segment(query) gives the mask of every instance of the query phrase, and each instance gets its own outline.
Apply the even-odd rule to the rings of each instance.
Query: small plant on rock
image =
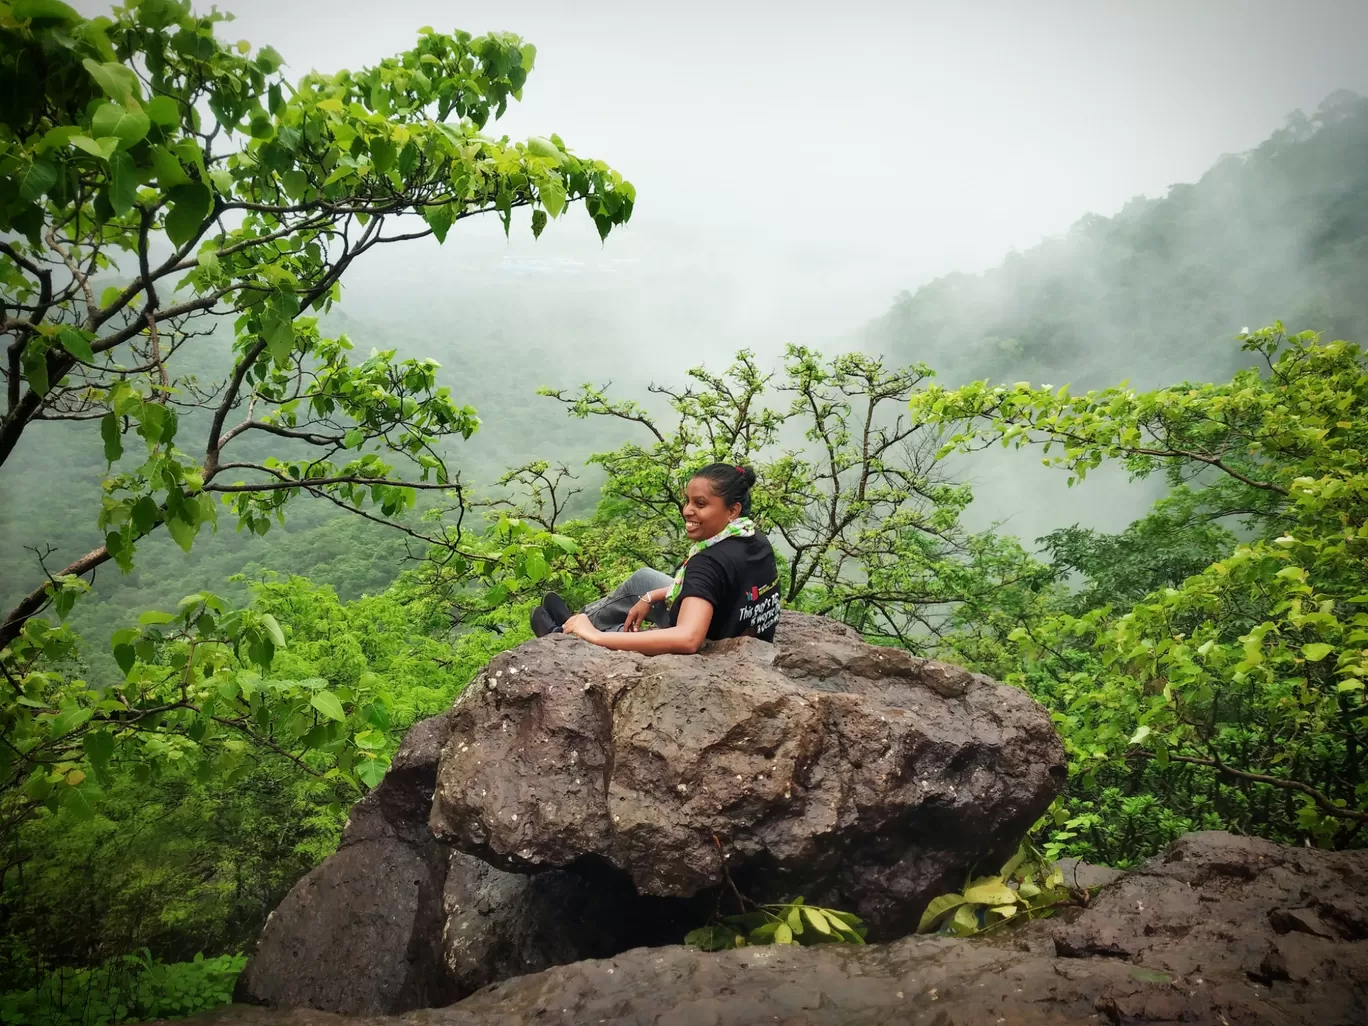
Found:
[[[864,944],[867,930],[863,921],[852,913],[816,906],[806,905],[801,895],[785,903],[757,905],[750,911],[723,917],[713,923],[689,932],[683,943],[708,951],[755,945],[812,945],[828,943]]]
[[[962,892],[941,895],[930,902],[923,913],[917,929],[918,934],[938,932],[967,936],[987,932],[1010,922],[1022,922],[1051,915],[1058,906],[1072,900],[1073,895],[1066,886],[1063,871],[1050,862],[1029,841],[1025,841],[997,875],[970,878]]]

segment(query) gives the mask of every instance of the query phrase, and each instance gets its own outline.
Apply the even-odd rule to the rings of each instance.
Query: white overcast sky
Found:
[[[394,272],[437,283],[501,261],[564,255],[624,271],[643,265],[712,290],[738,338],[765,325],[782,334],[850,329],[882,311],[896,291],[953,270],[980,270],[1093,212],[1112,214],[1130,198],[1196,179],[1223,153],[1247,150],[1268,136],[1294,108],[1309,111],[1337,87],[1368,93],[1368,2],[1364,0],[1034,0],[780,2],[768,0],[660,4],[595,0],[521,0],[500,3],[430,0],[222,0],[238,17],[221,34],[277,47],[292,74],[360,66],[412,45],[417,28],[515,31],[539,48],[523,101],[492,129],[518,138],[557,131],[576,152],[608,160],[639,187],[639,204],[629,231],[602,248],[582,215],[551,230],[536,247],[518,235],[508,245],[494,224],[468,229],[459,239],[370,268],[352,284],[378,301],[396,298]],[[731,334],[724,323],[696,327]]]

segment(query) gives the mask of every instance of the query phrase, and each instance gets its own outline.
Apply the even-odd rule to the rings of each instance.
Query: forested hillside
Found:
[[[0,437],[0,976],[0,1021],[64,1026],[184,1013],[225,1001],[243,951],[293,882],[334,848],[351,804],[379,784],[407,727],[449,705],[492,655],[529,639],[528,611],[552,588],[578,607],[644,564],[672,570],[688,551],[677,501],[694,471],[716,459],[756,469],[755,519],[776,543],[784,605],[841,620],[875,643],[958,662],[1026,690],[1048,709],[1068,751],[1069,788],[1025,839],[1039,853],[1130,866],[1188,830],[1212,827],[1334,849],[1368,841],[1365,460],[1368,357],[1343,337],[1368,338],[1368,101],[1340,93],[1248,155],[1223,159],[1199,182],[1080,225],[980,276],[951,275],[901,299],[853,354],[794,345],[772,360],[746,350],[647,387],[640,372],[595,364],[592,340],[510,310],[430,304],[431,315],[389,322],[346,307],[345,274],[374,247],[443,242],[473,216],[504,224],[521,208],[537,235],[584,215],[607,247],[633,215],[636,189],[606,162],[578,155],[554,134],[514,143],[487,133],[527,82],[537,51],[514,35],[420,32],[414,48],[359,71],[283,80],[278,53],[223,41],[219,19],[170,0],[147,0],[91,22],[55,0],[0,5],[0,116],[6,129],[0,248],[7,353]],[[955,477],[988,446],[1027,447],[1086,493],[1088,475],[1108,463],[1167,490],[1150,514],[1111,536],[1074,524],[1075,509],[1051,511],[1058,529],[1039,540],[970,525],[974,491]]]
[[[1008,381],[1023,379],[1092,387],[1125,378],[1143,386],[1233,372],[1241,359],[1231,341],[1240,331],[1277,320],[1339,338],[1368,338],[1368,99],[1343,91],[1328,98],[1310,118],[1298,112],[1253,152],[1223,157],[1196,183],[1174,185],[1162,199],[1137,198],[1112,217],[1089,213],[1064,234],[1008,258],[984,274],[951,274],[899,296],[888,313],[866,329],[863,343],[872,350],[932,364],[943,379],[958,381],[981,376]]]

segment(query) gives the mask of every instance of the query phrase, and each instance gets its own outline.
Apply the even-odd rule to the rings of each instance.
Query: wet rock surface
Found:
[[[785,612],[774,645],[743,638],[713,644],[700,658],[607,652],[569,636],[551,635],[494,658],[452,709],[452,738],[441,758],[430,823],[437,838],[508,870],[531,872],[595,861],[617,868],[645,895],[687,898],[723,887],[725,873],[754,897],[802,892],[812,900],[855,911],[870,922],[875,938],[907,934],[928,898],[951,888],[967,865],[1001,862],[1064,782],[1063,750],[1045,711],[1022,692],[954,667],[866,644],[852,631],[831,621]]]
[[[304,877],[271,916],[236,988],[236,1000],[285,1008],[298,1006],[353,1015],[390,1013],[450,1003],[494,981],[581,959],[606,956],[639,944],[673,941],[708,914],[707,910],[644,908],[624,876],[554,871],[534,876],[505,873],[433,839],[427,826],[439,754],[450,733],[452,717],[448,713],[413,726],[382,783],[353,808],[338,851]]]
[[[576,963],[493,985],[452,1006],[415,1012],[400,1018],[363,1020],[372,1025],[514,1026],[578,1024],[752,1026],[759,1023],[811,1026],[878,1026],[917,1023],[957,1026],[988,1024],[1149,1024],[1183,1022],[1237,1026],[1276,1024],[1351,1026],[1368,1022],[1368,852],[1322,853],[1214,832],[1184,836],[1163,854],[1105,887],[1072,921],[1038,921],[1005,936],[974,939],[918,937],[871,947],[757,948],[710,954],[682,947],[638,949],[607,959]],[[276,1023],[294,1026],[358,1025],[363,1022],[309,1011],[279,1012],[237,1006],[198,1018],[206,1026]]]
[[[433,839],[424,825],[435,783],[438,755],[450,732],[450,713],[417,723],[407,735],[383,781],[352,808],[338,851],[304,876],[271,915],[235,990],[235,1000],[287,1007],[301,1006],[353,1014],[385,1013],[448,1003],[473,989],[458,990],[444,965],[442,947],[442,899],[450,850]]]

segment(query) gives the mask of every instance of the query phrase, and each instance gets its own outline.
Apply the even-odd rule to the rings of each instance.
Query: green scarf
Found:
[[[713,536],[693,544],[676,574],[665,599],[667,606],[672,606],[682,589],[685,577],[685,571],[689,559],[699,552],[731,537],[753,537],[756,533],[756,526],[751,518],[743,516],[729,522],[722,530]]]

